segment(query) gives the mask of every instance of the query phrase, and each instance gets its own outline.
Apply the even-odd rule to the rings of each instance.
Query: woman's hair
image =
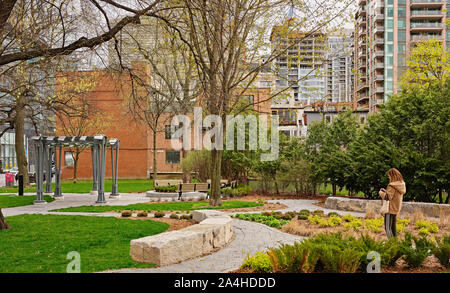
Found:
[[[390,182],[401,181],[403,181],[403,177],[399,171],[395,168],[391,168],[385,173],[388,175]]]

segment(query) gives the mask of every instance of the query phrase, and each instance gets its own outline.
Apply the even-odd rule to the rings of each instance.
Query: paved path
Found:
[[[259,251],[263,251],[271,247],[276,247],[283,243],[289,245],[304,238],[302,237],[288,234],[262,224],[258,223],[233,219],[233,223],[235,232],[235,240],[225,248],[210,255],[190,260],[177,264],[158,268],[140,269],[127,269],[108,271],[109,272],[161,273],[175,273],[228,272],[239,268],[247,254],[253,255]],[[54,212],[49,212],[49,210],[58,209],[68,207],[87,205],[124,205],[147,202],[150,200],[143,194],[122,194],[120,198],[116,199],[110,199],[106,196],[108,202],[105,204],[95,204],[96,196],[87,194],[65,194],[64,200],[58,200],[42,205],[34,205],[2,209],[3,213],[5,217],[23,214],[51,214],[113,217],[119,215],[119,213]],[[270,200],[269,202],[278,202],[286,205],[288,208],[281,210],[282,212],[291,211],[299,211],[303,209],[307,209],[311,211],[321,209],[328,213],[332,211],[336,212],[342,215],[349,213],[356,216],[365,216],[361,213],[332,210],[319,207],[313,204],[318,201],[312,200]]]
[[[217,252],[203,257],[193,259],[180,263],[158,268],[140,269],[128,269],[109,271],[106,272],[135,273],[215,273],[227,272],[238,269],[243,262],[247,254],[253,255],[259,251],[264,251],[268,248],[273,247],[278,247],[280,243],[291,244],[304,238],[302,237],[288,234],[262,224],[234,219],[233,222],[235,233],[235,239],[228,246]]]

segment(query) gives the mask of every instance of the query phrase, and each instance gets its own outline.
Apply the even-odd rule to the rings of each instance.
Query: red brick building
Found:
[[[152,133],[145,125],[133,121],[133,117],[128,112],[126,102],[127,96],[128,78],[126,74],[113,73],[105,71],[70,72],[71,75],[88,75],[95,80],[93,88],[89,92],[87,98],[98,107],[105,116],[112,120],[102,134],[110,138],[114,137],[120,140],[119,162],[118,173],[119,178],[148,178],[152,175],[153,157],[153,150]],[[173,150],[170,140],[163,131],[157,134],[157,164],[159,177],[181,177],[181,165],[182,157],[180,152]],[[264,113],[270,113],[270,101],[257,103],[268,99],[270,94],[270,89],[251,89],[246,94],[252,97],[256,103],[255,110]],[[78,165],[78,178],[92,178],[91,155],[90,150],[87,149],[81,153]],[[73,167],[71,163],[69,150],[65,150],[64,160],[62,168],[62,179],[73,178]],[[106,177],[111,178],[111,160],[109,152],[106,157]],[[61,126],[61,121],[57,120],[56,131],[58,136],[64,136]]]

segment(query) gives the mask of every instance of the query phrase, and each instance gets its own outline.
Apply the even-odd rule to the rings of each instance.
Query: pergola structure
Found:
[[[106,203],[104,191],[105,168],[107,148],[111,147],[112,181],[112,190],[110,198],[118,197],[118,160],[120,140],[113,138],[108,141],[106,135],[98,135],[94,136],[86,136],[68,137],[62,136],[58,137],[54,136],[38,136],[32,137],[35,149],[36,192],[37,192],[35,204],[45,203],[43,186],[44,176],[44,167],[46,174],[46,188],[45,193],[51,193],[52,170],[53,160],[55,163],[55,190],[53,196],[56,199],[63,199],[61,187],[61,175],[62,155],[64,147],[90,147],[92,155],[93,181],[93,185],[91,193],[97,194],[97,199],[96,203]]]

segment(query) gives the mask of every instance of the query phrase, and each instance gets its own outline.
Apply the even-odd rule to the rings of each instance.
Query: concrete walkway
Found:
[[[212,254],[202,257],[193,259],[180,263],[158,268],[138,269],[127,269],[108,271],[105,272],[122,273],[222,273],[232,271],[238,269],[243,262],[247,254],[253,255],[257,252],[266,250],[271,247],[277,247],[281,244],[291,244],[304,238],[302,237],[288,234],[262,224],[234,219],[233,222],[235,233],[235,239],[225,248]]]
[[[202,257],[190,260],[177,264],[158,268],[140,269],[127,269],[108,271],[107,272],[161,273],[180,273],[227,272],[238,269],[243,262],[247,254],[253,255],[257,252],[266,250],[272,247],[277,247],[281,244],[291,244],[296,241],[303,239],[303,237],[288,234],[262,224],[258,223],[234,219],[233,223],[235,231],[235,239],[229,246],[215,253]],[[34,205],[2,209],[3,213],[5,217],[23,214],[46,214],[69,215],[94,216],[112,217],[121,215],[118,213],[98,213],[76,212],[49,212],[49,210],[86,205],[113,205],[117,206],[138,203],[144,203],[149,201],[144,192],[140,194],[122,194],[120,198],[116,199],[109,199],[106,194],[107,204],[95,204],[96,196],[87,194],[64,194],[64,199],[41,205]],[[271,203],[281,203],[289,207],[280,211],[284,212],[291,211],[298,211],[305,209],[312,211],[319,209],[324,210],[325,213],[336,212],[341,215],[346,214],[350,214],[361,217],[365,215],[361,213],[340,211],[323,208],[312,204],[318,201],[312,200],[270,200]],[[228,213],[231,215],[237,213]]]

